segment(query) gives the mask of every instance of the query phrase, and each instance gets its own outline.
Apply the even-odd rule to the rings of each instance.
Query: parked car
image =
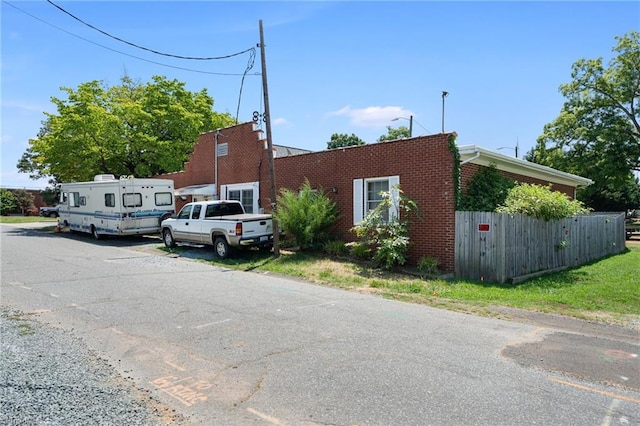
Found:
[[[240,248],[257,247],[264,250],[270,250],[273,246],[273,231],[272,216],[268,214],[246,214],[240,201],[212,201],[194,202],[186,204],[177,215],[161,222],[163,243],[168,247],[174,247],[177,242],[182,242],[212,245],[217,257],[223,259],[229,256],[231,248]]]
[[[39,210],[39,215],[45,217],[59,217],[59,205],[57,205],[53,207],[41,207]]]

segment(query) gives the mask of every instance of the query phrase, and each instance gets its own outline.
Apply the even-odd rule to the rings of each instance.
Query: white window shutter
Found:
[[[253,211],[258,213],[260,208],[258,203],[259,199],[259,193],[260,195],[259,188],[259,182],[253,182],[251,186],[252,186],[253,193],[252,197],[253,205]]]
[[[392,204],[389,212],[390,218],[397,218],[399,214],[398,210],[400,198],[400,194],[398,188],[394,186],[399,185],[399,176],[389,176],[389,188]]]
[[[222,200],[227,200],[227,185],[220,185],[220,190],[219,199]]]
[[[364,213],[363,185],[363,179],[353,179],[353,221],[354,225],[362,221]]]

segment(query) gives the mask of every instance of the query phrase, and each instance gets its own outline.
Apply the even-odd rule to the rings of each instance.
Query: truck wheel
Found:
[[[91,231],[92,235],[95,240],[99,240],[101,239],[101,235],[98,233],[97,228],[93,225],[91,225]]]
[[[227,258],[229,255],[229,246],[225,238],[223,237],[217,237],[214,241],[214,247],[215,253],[218,258],[223,259]]]
[[[58,213],[56,212],[51,212],[47,215],[52,218],[58,217]]]
[[[176,245],[175,240],[174,240],[171,232],[169,229],[165,228],[162,233],[164,245],[168,248],[174,248]]]

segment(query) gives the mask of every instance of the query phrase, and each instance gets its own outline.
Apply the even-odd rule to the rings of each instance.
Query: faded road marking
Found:
[[[188,381],[193,380],[193,377],[180,378],[176,376],[166,376],[164,377],[157,378],[150,382],[152,384],[162,391],[182,402],[185,406],[190,407],[199,402],[208,400],[208,397],[202,391],[206,390],[212,387],[212,384],[204,380],[200,380],[189,382]],[[188,382],[186,385],[179,382]]]
[[[613,393],[612,392],[604,391],[586,386],[566,381],[552,377],[548,377],[548,381],[549,380],[556,383],[565,385],[573,387],[579,389],[606,396],[616,399],[634,403],[640,404],[640,399],[635,398]]]
[[[330,301],[332,302],[328,302],[317,304],[302,306],[298,307],[298,309],[304,309],[308,308],[319,307],[328,305],[335,306],[336,302],[334,301]]]
[[[195,326],[192,328],[198,329],[214,325],[225,323],[231,321],[231,319],[225,319],[225,320],[209,323],[196,326]]]
[[[247,408],[247,411],[274,425],[278,425],[283,424],[278,419],[260,412],[252,408]]]

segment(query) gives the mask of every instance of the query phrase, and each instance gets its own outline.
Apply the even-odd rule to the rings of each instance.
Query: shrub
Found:
[[[7,215],[16,209],[17,205],[18,207],[17,201],[14,195],[10,190],[4,189],[0,189],[0,215]]]
[[[350,255],[357,259],[366,260],[371,258],[371,248],[361,242],[350,242],[345,245]]]
[[[439,262],[437,258],[426,256],[424,257],[420,258],[417,265],[417,269],[422,273],[427,274],[434,274],[438,272],[438,266]]]
[[[496,211],[505,213],[516,214],[522,214],[547,220],[560,219],[582,214],[587,214],[590,210],[583,205],[580,201],[570,199],[564,194],[550,189],[551,185],[545,186],[530,184],[520,184],[510,189],[507,197],[503,205],[499,207]]]
[[[363,220],[351,229],[361,239],[361,244],[369,248],[377,265],[385,269],[390,269],[397,265],[403,265],[406,261],[406,254],[409,248],[409,222],[412,215],[418,213],[417,206],[414,201],[403,195],[398,184],[389,191],[381,191],[382,201],[375,209],[369,211]],[[399,213],[385,221],[386,214],[382,214],[392,208]],[[399,196],[391,195],[395,193]]]
[[[329,199],[322,190],[316,191],[311,188],[309,181],[305,181],[298,192],[287,189],[283,189],[277,199],[277,205],[274,216],[283,232],[289,235],[294,239],[295,243],[301,250],[318,248],[331,237],[329,231],[334,225],[338,217],[337,204]]]
[[[346,245],[343,241],[337,241],[329,241],[325,243],[324,247],[324,251],[330,255],[335,256],[342,256],[348,254],[349,251]]]
[[[483,168],[471,178],[462,194],[460,203],[459,210],[493,212],[499,206],[504,203],[510,189],[516,185],[515,181],[502,175],[493,164],[488,167]]]

